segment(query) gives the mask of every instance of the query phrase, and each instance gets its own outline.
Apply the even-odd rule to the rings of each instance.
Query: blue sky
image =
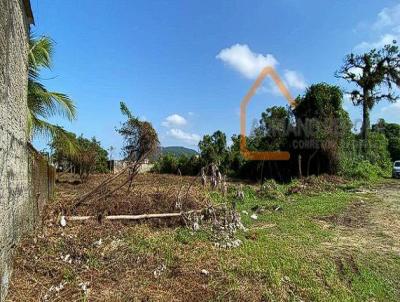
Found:
[[[31,30],[38,35],[49,35],[56,43],[52,72],[42,73],[43,83],[50,89],[66,93],[75,101],[78,109],[78,119],[72,123],[58,118],[53,121],[78,134],[99,139],[105,148],[112,146],[119,149],[122,143],[115,129],[123,119],[119,111],[119,101],[124,100],[136,115],[151,122],[158,132],[162,146],[178,145],[196,148],[200,136],[220,129],[230,135],[239,132],[239,105],[261,68],[267,65],[274,66],[294,97],[302,93],[308,84],[325,81],[346,88],[346,83],[334,77],[334,73],[340,66],[345,55],[352,51],[361,52],[400,36],[400,3],[392,0],[346,0],[330,1],[326,0],[236,1],[177,1],[83,0],[78,1],[44,0],[31,0],[36,24]],[[267,80],[250,105],[248,115],[249,126],[267,106],[287,104]],[[373,110],[372,120],[382,117],[389,121],[400,123],[400,105],[383,102]],[[346,100],[345,106],[354,120],[361,118],[361,111]],[[45,147],[45,140],[36,140],[38,148]]]

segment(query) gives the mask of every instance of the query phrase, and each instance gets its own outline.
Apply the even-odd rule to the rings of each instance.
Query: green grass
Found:
[[[366,206],[382,207],[382,197],[373,192],[356,193],[360,186],[367,187],[361,180],[325,188],[323,183],[319,190],[290,194],[291,190],[301,185],[298,181],[285,185],[270,182],[267,189],[260,192],[258,186],[243,186],[245,198],[235,204],[247,231],[240,231],[235,235],[243,242],[239,247],[230,249],[218,249],[213,242],[215,237],[211,230],[205,227],[195,232],[185,227],[156,227],[146,223],[133,225],[109,232],[97,225],[93,233],[87,233],[87,229],[75,227],[75,236],[58,236],[51,240],[44,238],[39,240],[39,247],[32,254],[40,260],[40,265],[28,263],[38,279],[46,281],[48,289],[54,282],[65,281],[69,290],[75,290],[76,297],[64,301],[73,301],[78,296],[88,300],[104,300],[102,288],[117,301],[131,301],[138,297],[159,300],[164,296],[166,301],[181,296],[186,300],[219,301],[400,301],[400,256],[398,252],[382,249],[374,246],[374,242],[389,245],[396,238],[384,228],[375,228],[373,234],[348,226],[335,226],[322,217],[341,216],[348,212],[351,203],[362,200]],[[346,235],[354,237],[371,235],[376,240],[367,247],[362,245],[344,245]],[[231,203],[236,193],[235,189],[231,188],[227,198],[216,192],[210,192],[209,196],[214,204]],[[78,283],[87,280],[91,282],[91,293],[88,298],[83,297]],[[68,254],[75,260],[70,264],[60,259]],[[156,278],[154,272],[165,265],[165,269]],[[370,184],[371,190],[385,180]],[[100,237],[103,241],[101,246],[93,245]],[[256,210],[259,217],[255,220],[250,217]],[[76,258],[81,259],[82,265],[75,264]],[[203,268],[210,272],[206,277],[202,272]],[[353,210],[355,215],[362,214]]]
[[[296,301],[305,300],[328,301],[400,301],[399,290],[400,260],[398,256],[378,256],[366,250],[350,250],[335,248],[334,244],[326,245],[338,235],[334,228],[325,228],[318,222],[317,217],[339,214],[355,199],[354,193],[346,192],[347,188],[356,188],[359,184],[351,184],[339,190],[318,194],[314,196],[294,195],[282,200],[259,198],[252,187],[245,187],[245,200],[237,204],[238,211],[248,211],[248,215],[242,214],[242,221],[248,230],[237,235],[244,242],[239,248],[219,251],[218,255],[220,268],[225,272],[230,281],[221,286],[227,289],[220,298],[235,297],[243,289],[240,285],[241,281],[246,280],[263,291],[262,297],[267,300],[278,301],[283,300]],[[188,245],[191,240],[206,240],[205,234],[193,235],[187,230],[176,230],[175,239],[178,243]],[[251,219],[252,210],[256,206],[266,208],[265,212],[258,214],[258,220]],[[224,199],[217,193],[210,194],[218,204]],[[271,210],[280,205],[281,211]]]
[[[201,264],[203,260],[206,268],[209,257],[217,260],[216,270],[222,273],[215,277],[211,276],[209,286],[214,287],[216,294],[215,300],[236,300],[301,301],[399,301],[400,297],[399,293],[400,259],[398,255],[383,254],[361,249],[350,250],[336,247],[333,240],[340,235],[334,227],[329,228],[323,227],[318,217],[340,214],[345,211],[348,205],[358,198],[349,190],[357,188],[358,184],[350,184],[335,191],[309,195],[295,194],[279,199],[260,198],[252,186],[244,187],[245,200],[237,203],[237,210],[243,214],[241,219],[248,231],[240,231],[237,235],[243,242],[240,247],[232,249],[219,249],[213,246],[209,231],[203,230],[197,232],[181,227],[174,229],[152,229],[146,226],[135,228],[134,232],[127,234],[124,240],[134,255],[152,255],[164,261],[169,268],[180,262]],[[265,208],[264,212],[258,214],[258,220],[250,218],[254,207]],[[214,192],[209,194],[216,203],[227,201],[219,194]],[[278,189],[283,193],[287,191],[287,187],[279,186]],[[273,211],[278,205],[281,211]],[[241,212],[247,211],[248,215]]]
[[[335,245],[335,239],[341,236],[340,230],[332,226],[327,228],[318,218],[334,215],[341,215],[351,203],[360,198],[352,190],[357,188],[361,183],[349,183],[333,191],[311,194],[288,194],[289,188],[297,184],[277,185],[276,189],[280,194],[263,195],[257,194],[257,188],[253,186],[244,186],[245,199],[237,203],[237,210],[241,213],[242,221],[247,230],[238,232],[237,237],[242,240],[242,245],[232,249],[218,249],[211,241],[212,235],[210,230],[205,229],[195,232],[184,227],[168,228],[153,228],[148,225],[138,225],[124,232],[120,240],[121,244],[114,253],[125,253],[122,259],[147,258],[149,262],[146,272],[156,268],[160,263],[164,263],[170,272],[175,268],[195,274],[203,268],[211,271],[207,285],[215,293],[212,300],[221,301],[234,300],[267,301],[400,301],[400,258],[398,254],[379,252],[361,248],[346,248]],[[87,251],[88,264],[92,269],[102,269],[101,256],[94,247],[94,252]],[[166,284],[176,277],[167,273],[161,279],[140,279],[138,285],[147,288],[153,283]],[[212,200],[218,204],[232,200],[235,192],[231,191],[228,199],[215,192],[209,193]],[[73,271],[65,270],[62,277],[66,280],[77,279]],[[263,209],[256,220],[250,218],[254,208]],[[65,249],[62,240],[57,248]],[[278,205],[281,211],[275,211]],[[368,200],[364,194],[363,199]]]

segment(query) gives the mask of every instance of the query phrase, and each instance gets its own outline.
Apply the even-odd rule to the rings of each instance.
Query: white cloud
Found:
[[[384,107],[381,110],[382,113],[388,113],[399,116],[400,114],[400,103],[398,102],[399,103],[394,103]]]
[[[390,26],[395,26],[400,24],[400,4],[398,4],[393,7],[389,8],[385,8],[380,11],[377,17],[377,19],[374,23],[372,27],[375,29],[381,29]]]
[[[285,70],[284,72],[282,81],[285,86],[290,90],[290,88],[297,90],[305,90],[308,85],[301,74],[295,71],[291,70]],[[257,91],[257,93],[269,93],[276,96],[282,96],[282,93],[278,87],[275,83],[270,77],[268,80],[267,78],[265,85],[261,86]]]
[[[235,45],[221,50],[216,57],[240,73],[245,77],[249,79],[256,79],[264,67],[268,67],[267,66],[275,68],[279,63],[272,54],[265,54],[265,55],[253,52],[247,44],[235,44]],[[283,76],[282,80],[286,87],[301,90],[303,90],[308,86],[304,78],[299,72],[292,70],[285,70]],[[269,78],[267,83],[259,88],[256,93],[271,93],[275,95],[281,95],[280,91],[273,81]]]
[[[347,93],[346,92],[343,96],[343,101],[344,99],[343,105],[343,109],[348,110],[354,105],[351,98],[351,94]]]
[[[276,96],[282,96],[282,94],[280,90],[273,80],[270,77],[265,84],[265,85],[258,87],[260,88],[256,91],[259,93],[269,93]],[[285,80],[282,80],[284,85],[287,87],[288,87],[287,82],[286,84]]]
[[[383,35],[379,38],[379,40],[372,42],[368,42],[364,41],[356,45],[355,49],[360,51],[365,50],[376,48],[381,48],[386,45],[388,44],[392,44],[393,40],[399,40],[399,35],[391,34],[392,33],[388,33]]]
[[[355,46],[355,50],[359,51],[363,51],[375,48],[381,48],[384,46],[393,42],[393,40],[400,40],[400,3],[392,7],[387,7],[381,10],[378,14],[376,19],[368,29],[373,30],[381,34],[375,41],[364,41]]]
[[[183,117],[177,114],[173,114],[169,116],[165,118],[165,119],[162,123],[162,125],[169,128],[172,127],[179,127],[184,126],[187,124],[187,120]]]
[[[351,73],[355,75],[356,79],[360,78],[363,74],[363,69],[359,67],[353,67],[349,68],[349,73]]]
[[[216,57],[234,69],[239,72],[244,76],[249,79],[254,79],[258,76],[262,69],[268,66],[275,67],[278,63],[274,56],[271,54],[267,54],[265,55],[252,52],[248,45],[244,44],[236,44],[228,48],[222,49]]]
[[[289,87],[301,90],[303,90],[307,87],[307,83],[305,81],[303,76],[299,73],[295,71],[291,70],[285,70],[284,73],[284,78]]]
[[[180,140],[187,143],[191,145],[195,145],[200,141],[201,137],[198,135],[193,133],[189,133],[181,130],[182,129],[176,129],[174,128],[167,131],[167,135],[178,140]]]

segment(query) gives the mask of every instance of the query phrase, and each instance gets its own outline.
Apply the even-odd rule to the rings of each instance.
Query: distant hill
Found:
[[[189,148],[178,146],[169,146],[167,147],[161,147],[161,154],[163,155],[167,154],[171,154],[179,157],[180,156],[184,155],[188,156],[197,155],[198,153],[194,150]]]

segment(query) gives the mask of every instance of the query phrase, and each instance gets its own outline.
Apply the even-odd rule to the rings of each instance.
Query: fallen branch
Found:
[[[119,172],[117,174],[113,175],[102,182],[93,189],[78,200],[77,200],[73,206],[73,209],[75,209],[79,206],[87,199],[93,195],[95,193],[101,188],[102,188],[107,184],[111,182],[126,172],[126,171],[131,167],[127,166]]]
[[[158,218],[162,218],[181,217],[181,216],[193,213],[198,213],[202,211],[203,210],[190,210],[192,211],[173,213],[163,213],[151,214],[129,215],[114,215],[104,216],[103,219],[108,220],[138,220],[145,219]],[[62,216],[61,219],[63,219],[63,218],[67,221],[83,221],[93,219],[98,219],[98,217],[96,216]]]

